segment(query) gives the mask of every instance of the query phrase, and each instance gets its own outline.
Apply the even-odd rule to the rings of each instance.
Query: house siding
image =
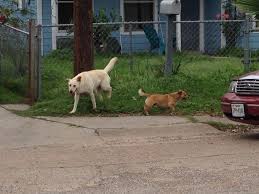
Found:
[[[52,15],[51,4],[51,0],[42,0],[42,25],[51,25],[52,23]],[[52,49],[52,28],[48,27],[43,27],[42,31],[43,37],[43,54],[45,55],[49,53]]]
[[[250,48],[254,50],[258,50],[259,48],[259,32],[254,32],[250,34]]]
[[[94,12],[97,13],[98,13],[98,10],[103,9],[104,9],[106,10],[106,14],[109,15],[109,13],[113,10],[115,10],[118,15],[120,15],[120,0],[105,1],[101,0],[94,0]]]
[[[37,19],[37,10],[36,12],[37,8],[37,5],[36,0],[31,0],[30,3],[29,7],[28,7],[32,12],[32,14],[28,15],[26,18],[26,20],[31,19],[29,18]]]
[[[252,51],[259,50],[259,32],[251,32],[249,38],[249,47]],[[244,48],[244,36],[241,36],[237,44],[237,47]]]

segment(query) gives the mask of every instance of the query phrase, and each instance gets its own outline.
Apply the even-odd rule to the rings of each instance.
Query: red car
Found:
[[[256,72],[249,73],[237,78],[232,81],[230,85],[229,90],[221,99],[221,107],[224,114],[229,118],[233,120],[251,124],[259,124],[259,71],[254,71]]]

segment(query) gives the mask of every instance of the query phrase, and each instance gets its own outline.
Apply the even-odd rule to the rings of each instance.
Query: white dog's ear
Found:
[[[70,81],[72,79],[67,78],[66,81]]]
[[[81,82],[81,76],[78,76],[77,79],[78,82]]]

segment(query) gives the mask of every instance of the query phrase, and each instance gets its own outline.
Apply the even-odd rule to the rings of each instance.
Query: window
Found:
[[[57,1],[58,5],[57,4],[58,8],[58,24],[72,24],[73,22],[73,1],[69,0],[59,0]],[[64,30],[67,28],[65,27],[59,27],[59,30]]]
[[[154,4],[154,0],[124,0],[123,7],[124,5],[124,19],[126,22],[135,21],[140,21],[138,22],[145,21],[153,21],[154,19],[154,8],[155,8]],[[135,25],[137,26],[133,26],[133,31],[140,31],[141,29],[141,25]],[[125,25],[125,31],[129,31],[129,25]]]

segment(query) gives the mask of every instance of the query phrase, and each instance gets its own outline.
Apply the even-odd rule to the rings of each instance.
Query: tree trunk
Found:
[[[74,74],[76,75],[81,72],[91,70],[93,69],[93,57],[94,53],[93,40],[93,17],[92,4],[92,0],[74,0]]]

